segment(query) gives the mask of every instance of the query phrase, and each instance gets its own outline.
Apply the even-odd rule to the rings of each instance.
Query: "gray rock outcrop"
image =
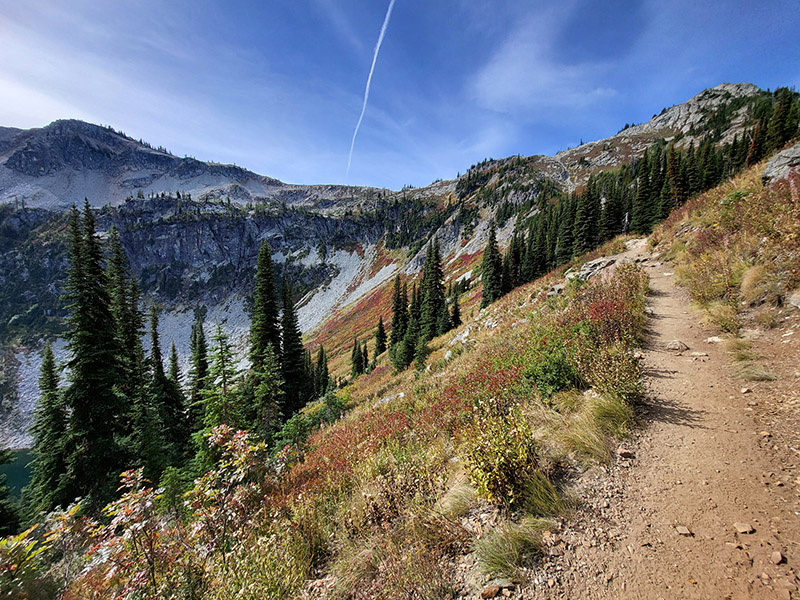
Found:
[[[793,173],[800,174],[800,142],[793,146],[775,155],[767,164],[762,175],[762,181],[765,186],[769,186],[776,182],[787,178]]]

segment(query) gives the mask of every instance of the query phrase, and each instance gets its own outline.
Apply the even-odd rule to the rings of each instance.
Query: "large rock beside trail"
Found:
[[[793,146],[779,153],[768,162],[762,175],[762,181],[766,187],[778,181],[788,178],[793,173],[800,175],[800,142]]]
[[[595,276],[601,271],[616,263],[616,258],[605,257],[601,257],[585,263],[578,269],[571,269],[565,273],[565,278],[569,280],[576,278],[585,281]]]

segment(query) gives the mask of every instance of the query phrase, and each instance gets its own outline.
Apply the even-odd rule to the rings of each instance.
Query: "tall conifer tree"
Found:
[[[48,512],[60,505],[65,506],[71,499],[58,495],[60,479],[66,471],[66,460],[64,454],[64,445],[67,429],[67,414],[63,396],[59,389],[59,378],[51,345],[49,341],[45,346],[39,381],[40,396],[37,402],[32,430],[34,441],[34,459],[31,464],[31,481],[25,494],[29,501],[29,512],[33,518],[43,512]]]
[[[271,249],[269,243],[265,241],[260,248],[257,261],[257,269],[255,289],[253,299],[253,316],[250,329],[250,358],[253,371],[263,371],[261,363],[266,345],[271,343],[274,354],[279,355],[281,348],[281,337],[274,284],[274,269],[271,257]]]
[[[303,366],[304,356],[304,350],[301,340],[301,336],[288,283],[284,282],[283,289],[282,340],[282,375],[284,382],[284,392],[285,406],[283,412],[284,418],[289,418],[296,412],[302,408],[309,399],[302,395],[304,389],[303,380],[304,370]]]
[[[489,235],[482,259],[481,268],[481,277],[483,285],[481,304],[481,308],[488,306],[502,295],[502,259],[497,245],[495,224],[493,222],[490,227]]]
[[[376,357],[383,353],[386,349],[386,345],[387,339],[386,334],[383,323],[382,317],[379,317],[379,321],[376,329],[375,340],[375,351]]]
[[[110,308],[109,287],[103,267],[103,252],[96,232],[95,221],[87,200],[84,206],[82,221],[74,206],[70,216],[71,254],[66,289],[69,329],[66,335],[71,356],[68,362],[69,376],[64,398],[69,412],[69,425],[65,441],[66,471],[60,481],[59,497],[73,498],[83,497],[90,512],[96,512],[114,496],[119,474],[125,467],[125,453],[120,441],[124,431],[124,416],[129,413],[125,400],[115,389],[121,374],[115,320]]]

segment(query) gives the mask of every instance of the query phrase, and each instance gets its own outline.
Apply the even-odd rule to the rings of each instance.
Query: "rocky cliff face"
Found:
[[[637,159],[655,139],[680,137],[684,144],[706,133],[705,125],[714,119],[717,139],[726,139],[748,126],[749,102],[765,93],[750,84],[725,84],[699,94],[686,103],[666,110],[646,124],[629,127],[613,137],[566,150],[554,156],[515,157],[480,163],[456,181],[437,182],[424,188],[395,192],[370,188],[290,185],[237,167],[180,158],[111,130],[78,121],[57,121],[44,128],[28,130],[0,127],[0,386],[0,445],[25,445],[29,440],[25,431],[37,393],[39,339],[45,335],[56,339],[62,327],[61,285],[66,264],[66,208],[87,198],[98,208],[98,226],[103,233],[115,225],[147,301],[163,307],[162,340],[166,346],[173,340],[184,358],[195,310],[204,311],[209,328],[218,322],[238,340],[242,354],[247,343],[249,294],[255,273],[255,260],[261,241],[269,241],[280,276],[286,275],[295,287],[301,328],[308,332],[336,312],[384,284],[400,270],[412,275],[422,269],[426,241],[436,234],[451,264],[458,256],[482,251],[491,217],[506,210],[499,233],[501,241],[511,236],[515,223],[535,210],[535,200],[547,188],[569,192],[583,185],[592,171],[607,170]]]

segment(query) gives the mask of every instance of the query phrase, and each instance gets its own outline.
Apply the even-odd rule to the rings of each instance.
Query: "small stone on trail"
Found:
[[[500,592],[501,588],[497,585],[488,585],[481,593],[481,599],[488,599],[495,598]]]
[[[762,431],[758,434],[762,437],[768,438],[773,436],[770,435],[772,434],[767,431]]]
[[[708,354],[703,352],[693,352],[692,351],[691,356],[696,357],[708,357]]]
[[[745,387],[746,388],[743,388],[739,391],[743,394],[747,394],[752,393],[752,389]]]
[[[776,565],[778,565],[782,563],[784,558],[781,552],[777,551],[773,551],[771,555],[771,561]]]
[[[620,458],[627,459],[633,459],[635,458],[635,454],[632,450],[625,448],[619,448],[618,451],[618,455]]]
[[[706,343],[714,344],[723,342],[723,339],[717,336],[712,336],[705,339]]]
[[[692,535],[691,531],[686,527],[682,525],[679,525],[674,528],[679,535],[687,537],[691,537]]]
[[[749,523],[737,522],[734,523],[734,527],[739,534],[752,534],[755,530]]]
[[[679,340],[672,340],[667,344],[666,349],[673,351],[682,352],[689,349],[689,348],[686,344]]]
[[[490,584],[499,586],[502,589],[514,589],[514,583],[509,579],[495,579],[490,582]]]

